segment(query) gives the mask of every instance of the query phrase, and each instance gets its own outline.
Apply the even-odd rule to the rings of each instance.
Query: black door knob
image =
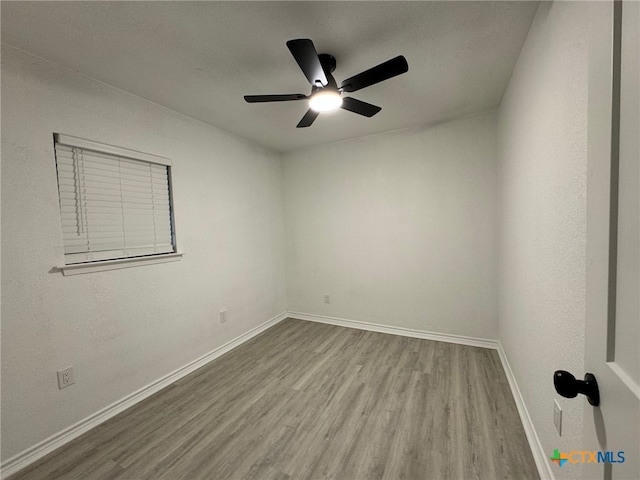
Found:
[[[562,370],[557,370],[554,374],[554,385],[557,393],[566,398],[573,398],[580,394],[586,395],[590,404],[594,406],[598,406],[600,401],[598,385],[595,376],[589,372],[585,374],[584,380],[578,380],[569,372]]]

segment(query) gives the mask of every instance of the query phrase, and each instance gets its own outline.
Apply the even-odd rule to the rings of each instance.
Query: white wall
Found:
[[[551,376],[556,369],[566,369],[579,376],[584,375],[586,216],[587,105],[587,66],[586,10],[583,4],[567,2],[543,3],[539,8],[498,113],[498,148],[500,161],[499,308],[499,335],[543,447],[551,456],[554,448],[569,452],[582,444],[582,401],[564,399],[555,393]],[[556,434],[553,424],[553,398],[558,398],[564,413],[562,438]],[[553,469],[558,478],[580,477],[580,466],[574,465],[569,469]]]
[[[430,331],[494,339],[497,335],[496,286],[496,222],[497,176],[494,113],[487,113],[426,128],[404,130],[295,151],[284,158],[284,175],[288,302],[289,310]],[[331,295],[331,304],[322,303],[324,293]]]
[[[8,458],[204,354],[286,310],[285,296],[280,156],[144,100],[3,45],[2,66],[2,460]],[[50,271],[63,261],[52,133],[59,132],[172,158],[177,236],[180,250],[186,253],[180,262],[66,277]],[[57,389],[56,369],[74,365],[77,384],[61,391]],[[217,312],[223,307],[228,310],[228,322],[220,326]]]

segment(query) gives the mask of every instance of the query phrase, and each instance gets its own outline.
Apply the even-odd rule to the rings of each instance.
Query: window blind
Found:
[[[65,264],[71,264],[168,253],[174,252],[174,242],[170,188],[170,166],[129,157],[76,145],[62,143],[67,137],[56,137],[55,147],[65,259]],[[109,147],[110,151],[129,152],[115,147]]]

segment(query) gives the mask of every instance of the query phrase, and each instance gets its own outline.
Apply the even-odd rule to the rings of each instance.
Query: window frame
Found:
[[[66,255],[63,250],[63,264],[57,267],[65,276],[109,270],[177,261],[181,259],[183,255],[178,249],[175,220],[175,206],[173,194],[172,165],[171,159],[147,153],[85,139],[65,134],[54,133],[54,156],[56,163],[56,181],[58,188],[58,197],[60,201],[61,195],[58,174],[58,160],[55,150],[56,144],[74,148],[78,148],[127,159],[165,166],[167,170],[168,194],[171,237],[173,251],[169,252],[94,260],[89,259],[84,262],[67,263]],[[62,230],[62,209],[59,203],[60,223]]]

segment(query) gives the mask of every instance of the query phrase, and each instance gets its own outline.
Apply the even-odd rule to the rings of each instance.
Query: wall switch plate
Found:
[[[557,401],[557,400],[554,399],[554,414],[553,419],[554,425],[557,431],[559,436],[561,436],[562,428],[562,410],[560,406]]]
[[[74,367],[70,366],[62,370],[57,371],[58,385],[59,389],[62,389],[74,384],[75,384],[75,377],[73,368]]]
[[[221,310],[219,313],[220,324],[221,323],[226,323],[227,321],[227,314],[226,310]]]
[[[330,295],[328,294],[324,294],[323,296],[323,300],[325,304],[330,304]]]

